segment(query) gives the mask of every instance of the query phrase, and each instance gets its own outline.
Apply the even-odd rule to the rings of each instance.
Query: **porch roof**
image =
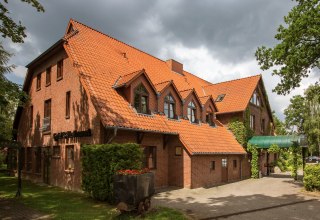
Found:
[[[301,147],[302,146],[305,144],[305,140],[304,136],[290,135],[286,135],[288,136],[255,136],[250,139],[248,143],[252,144],[257,146],[257,148],[269,148],[272,144],[276,144],[277,145],[281,148],[288,148],[292,146],[294,142],[298,143]]]

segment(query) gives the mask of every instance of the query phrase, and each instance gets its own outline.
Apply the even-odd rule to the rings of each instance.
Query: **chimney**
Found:
[[[171,70],[182,75],[184,75],[183,72],[183,64],[176,61],[172,59],[170,59],[166,61],[166,63]]]

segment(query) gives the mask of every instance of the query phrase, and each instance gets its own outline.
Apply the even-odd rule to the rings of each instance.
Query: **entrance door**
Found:
[[[223,182],[227,182],[228,180],[228,163],[227,158],[223,158],[221,161],[221,181]]]

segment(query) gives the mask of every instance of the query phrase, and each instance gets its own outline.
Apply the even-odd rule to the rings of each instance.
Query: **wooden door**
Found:
[[[221,181],[224,182],[228,182],[228,162],[227,158],[222,158],[221,163]]]

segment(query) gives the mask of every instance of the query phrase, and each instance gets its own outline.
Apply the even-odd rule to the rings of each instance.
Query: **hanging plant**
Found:
[[[258,177],[259,179],[259,153],[257,147],[254,145],[248,144],[247,149],[247,151],[251,153],[252,154],[251,165],[251,178],[257,179]]]
[[[277,144],[273,144],[269,147],[268,152],[271,153],[279,153],[280,152],[280,148]]]

